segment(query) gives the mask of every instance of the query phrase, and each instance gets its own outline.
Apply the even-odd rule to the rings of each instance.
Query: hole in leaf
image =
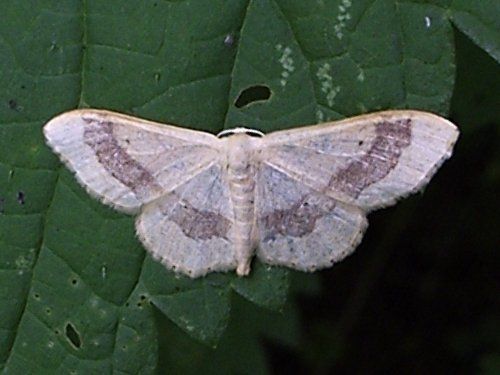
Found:
[[[19,191],[17,194],[17,200],[19,204],[24,205],[25,203],[25,195],[23,191]]]
[[[81,347],[81,341],[80,336],[76,330],[71,323],[67,323],[65,328],[65,332],[66,336],[73,345],[74,347],[79,348]]]
[[[8,102],[9,108],[15,110],[17,109],[17,103],[15,99],[10,99]]]
[[[254,102],[267,100],[270,98],[271,94],[269,87],[261,85],[256,85],[248,88],[242,91],[238,97],[235,102],[235,106],[238,108],[242,108]]]
[[[77,284],[77,280],[76,279],[72,279],[71,282],[74,286],[75,285]]]

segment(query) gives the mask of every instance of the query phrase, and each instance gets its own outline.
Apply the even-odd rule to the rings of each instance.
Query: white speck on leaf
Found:
[[[426,28],[430,28],[431,26],[431,18],[427,16],[425,16],[425,24]]]
[[[54,346],[54,342],[53,341],[49,341],[47,344],[48,349],[49,348],[53,348]]]
[[[233,35],[229,34],[227,34],[224,39],[224,44],[229,47],[233,46],[234,44],[234,39]]]
[[[92,297],[90,300],[90,304],[93,308],[97,308],[99,304],[99,300],[95,297]]]
[[[364,103],[358,103],[357,106],[360,112],[362,113],[366,113],[368,110],[366,106],[365,107]]]
[[[317,77],[321,84],[321,91],[326,94],[326,98],[328,106],[331,107],[333,106],[335,98],[340,91],[340,86],[333,86],[333,79],[330,73],[331,67],[329,63],[325,63],[320,66],[316,74]]]
[[[351,14],[348,12],[350,7],[352,6],[352,0],[341,0],[341,4],[338,7],[337,23],[334,26],[334,30],[336,37],[340,40],[343,38],[344,34],[343,32],[347,25],[347,21],[351,19]]]
[[[29,269],[31,265],[31,261],[24,256],[25,255],[20,255],[15,261],[16,267],[20,269],[21,273],[21,275],[23,270],[27,270]]]
[[[360,82],[364,82],[365,78],[364,71],[362,70],[360,70],[360,72],[357,77],[357,80]]]
[[[319,108],[316,112],[316,119],[317,123],[321,123],[324,122],[325,118],[324,114]]]
[[[287,80],[291,74],[295,70],[293,58],[291,57],[292,51],[290,47],[284,47],[280,44],[277,44],[275,48],[281,54],[279,60],[282,67],[281,77],[280,82],[281,86],[285,86],[287,84]]]

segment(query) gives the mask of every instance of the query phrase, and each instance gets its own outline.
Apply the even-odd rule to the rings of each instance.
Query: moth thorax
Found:
[[[243,177],[249,173],[253,158],[253,149],[252,138],[245,134],[236,134],[227,138],[227,155],[228,169],[230,174],[236,177],[240,176]]]

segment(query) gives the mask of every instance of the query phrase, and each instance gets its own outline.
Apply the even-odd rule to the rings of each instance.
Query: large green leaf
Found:
[[[467,35],[478,45],[492,56],[498,62],[500,62],[500,2],[493,0],[469,1],[471,0],[453,0],[451,3],[451,17],[454,23],[461,31]]]
[[[87,106],[116,110],[155,120],[216,132],[224,127],[243,125],[266,131],[332,119],[384,108],[420,108],[446,114],[453,88],[454,58],[451,20],[494,57],[499,55],[494,0],[482,2],[364,0],[305,1],[301,0],[210,0],[172,1],[150,0],[77,0],[0,1],[0,296],[5,303],[0,304],[0,367],[11,372],[150,373],[156,368],[158,345],[153,313],[156,308],[192,336],[214,345],[228,324],[232,291],[261,306],[277,310],[283,306],[288,287],[287,271],[256,264],[250,278],[240,279],[231,274],[211,275],[197,281],[171,274],[147,256],[134,235],[133,218],[118,214],[90,198],[44,144],[41,128],[48,119],[65,110]],[[245,105],[235,105],[241,92],[257,98],[262,90],[271,96]]]

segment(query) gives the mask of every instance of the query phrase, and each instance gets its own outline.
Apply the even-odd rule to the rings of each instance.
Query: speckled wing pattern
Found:
[[[257,178],[256,210],[260,244],[257,255],[266,263],[286,266],[309,271],[329,266],[351,253],[360,241],[367,225],[366,214],[372,210],[393,204],[399,199],[420,189],[425,186],[442,162],[449,157],[459,132],[452,123],[440,117],[427,113],[415,111],[388,111],[353,118],[338,122],[271,133],[264,138],[264,145],[259,155],[260,166]]]
[[[43,129],[47,142],[75,174],[77,179],[91,195],[120,211],[131,214],[140,213],[136,222],[138,235],[150,253],[170,268],[176,269],[194,277],[212,271],[234,269],[234,253],[228,234],[231,230],[233,221],[232,207],[227,185],[221,179],[221,152],[218,138],[208,133],[160,124],[107,111],[87,109],[68,112],[52,119]]]

